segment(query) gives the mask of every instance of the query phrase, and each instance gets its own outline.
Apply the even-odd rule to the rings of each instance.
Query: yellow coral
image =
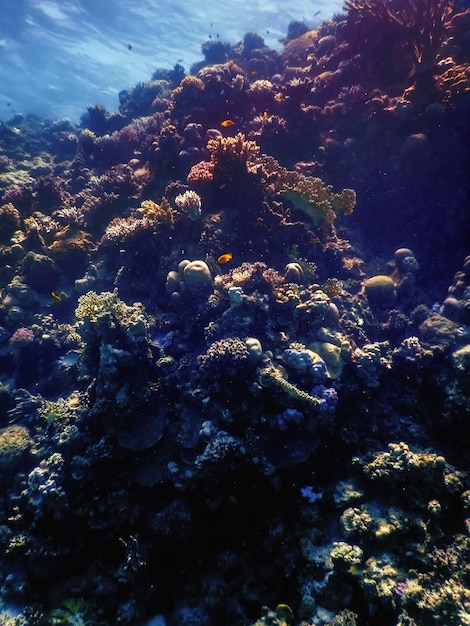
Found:
[[[456,64],[450,59],[445,59],[444,62],[450,61],[449,66],[443,73],[437,76],[436,80],[438,88],[443,94],[443,101],[446,102],[453,100],[459,96],[470,91],[470,66],[468,63],[464,64]]]
[[[319,399],[303,391],[283,378],[281,371],[273,365],[270,365],[261,370],[259,376],[260,382],[263,387],[276,386],[280,387],[284,391],[291,397],[302,401],[309,404],[313,407],[317,407],[321,404]]]
[[[25,427],[12,425],[0,430],[0,470],[10,469],[16,465],[26,451],[32,447],[33,443],[28,431]]]
[[[256,142],[247,140],[243,133],[238,133],[233,137],[223,137],[219,136],[208,141],[207,148],[211,154],[211,161],[218,167],[237,163],[245,165],[249,160],[253,160],[259,152],[259,147]]]
[[[330,298],[334,298],[338,297],[342,294],[343,290],[343,283],[339,279],[333,278],[328,278],[322,288],[322,291],[327,294]]]
[[[333,225],[335,218],[340,215],[348,215],[352,213],[356,202],[356,193],[351,189],[345,189],[339,193],[333,192],[332,187],[324,184],[320,178],[307,176],[298,172],[288,170],[282,167],[273,157],[266,156],[259,160],[266,177],[267,188],[273,194],[279,194],[287,200],[291,202],[295,209],[304,212],[315,225]]]
[[[79,391],[74,391],[66,398],[60,398],[56,401],[51,401],[41,398],[41,405],[38,410],[40,417],[49,425],[50,425],[57,421],[64,421],[68,419],[78,419],[82,407]]]
[[[141,206],[138,210],[142,215],[144,219],[151,223],[159,222],[163,224],[170,225],[174,225],[174,211],[171,207],[170,204],[166,198],[162,198],[160,205],[151,200],[146,200],[141,203]]]

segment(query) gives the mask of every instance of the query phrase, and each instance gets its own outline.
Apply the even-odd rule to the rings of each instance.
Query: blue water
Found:
[[[31,113],[51,118],[67,117],[77,122],[87,105],[101,104],[110,110],[118,110],[118,92],[150,78],[156,67],[171,68],[178,61],[188,71],[191,64],[201,59],[201,44],[211,36],[235,44],[248,31],[260,32],[269,46],[280,48],[279,39],[285,36],[290,20],[300,20],[313,27],[341,10],[343,0],[276,0],[124,0],[2,0],[0,27],[0,120],[7,120],[17,113]]]

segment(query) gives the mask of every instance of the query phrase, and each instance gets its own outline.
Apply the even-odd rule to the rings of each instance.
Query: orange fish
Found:
[[[221,122],[221,126],[225,128],[233,125],[236,123],[232,120],[230,119],[226,119]]]
[[[264,111],[263,114],[263,119],[266,119],[264,120],[268,119],[269,115],[267,111]]]
[[[103,106],[101,104],[97,104],[95,107],[96,111],[99,112],[103,111]]]
[[[217,263],[220,264],[224,264],[232,260],[233,256],[233,254],[229,252],[230,253],[225,253],[219,256],[217,260]]]
[[[62,299],[60,295],[59,295],[53,291],[51,291],[51,295],[53,299],[57,302],[61,302]]]
[[[257,70],[253,70],[250,72],[252,76],[256,76],[258,75],[258,71]]]

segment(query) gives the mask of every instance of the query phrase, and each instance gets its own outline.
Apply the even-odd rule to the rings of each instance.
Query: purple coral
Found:
[[[338,393],[334,387],[326,387],[323,385],[316,385],[312,390],[311,394],[319,398],[320,398],[320,402],[319,407],[321,413],[325,414],[330,415],[334,414],[338,400]]]
[[[315,353],[310,350],[299,348],[289,348],[283,352],[283,359],[286,365],[299,372],[309,374],[312,378],[314,383],[319,384],[325,382],[327,375],[327,368],[325,362]]]
[[[278,426],[281,431],[286,431],[291,424],[295,425],[299,425],[304,419],[304,414],[297,410],[293,408],[288,408],[280,414],[275,417]]]
[[[393,589],[394,594],[398,597],[401,598],[405,592],[407,587],[407,581],[399,581],[395,586]]]

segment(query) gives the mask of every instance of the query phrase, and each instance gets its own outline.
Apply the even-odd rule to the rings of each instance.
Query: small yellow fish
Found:
[[[221,122],[221,126],[225,128],[233,125],[236,123],[232,120],[230,119],[226,119]]]
[[[61,302],[62,299],[60,295],[59,295],[53,291],[51,291],[51,295],[53,299],[57,302]]]
[[[221,255],[217,258],[217,263],[220,264],[224,264],[232,260],[233,256],[233,254],[229,252],[230,253],[225,253]]]

